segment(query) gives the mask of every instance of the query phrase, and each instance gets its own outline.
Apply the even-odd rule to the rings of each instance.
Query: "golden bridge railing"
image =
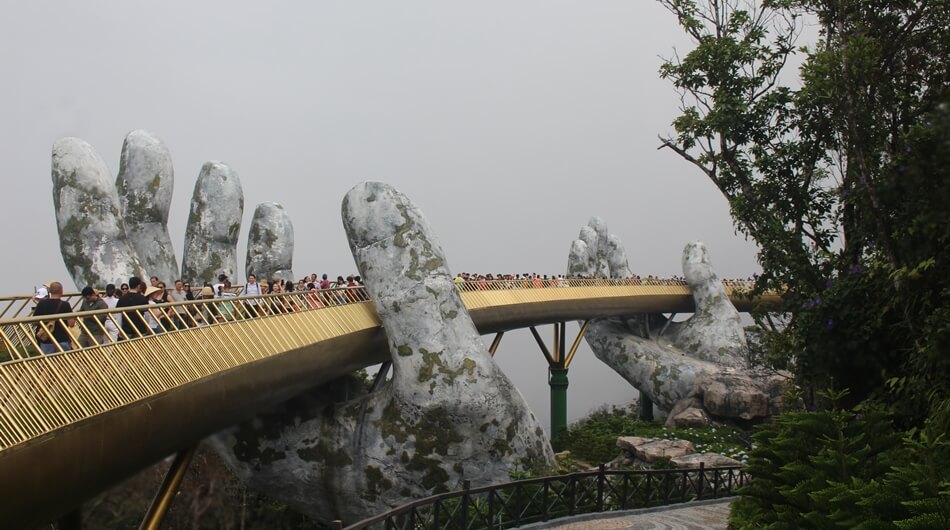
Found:
[[[52,317],[32,317],[0,322],[2,349],[11,360],[0,364],[0,452],[57,429],[223,371],[327,339],[380,326],[374,310],[367,310],[365,290],[358,288],[318,292],[318,296],[303,292],[256,297],[224,298],[76,313]],[[120,315],[144,323],[143,310],[156,312],[158,328],[124,331],[119,327],[117,342],[108,337],[106,322],[117,326]],[[68,337],[70,352],[57,345],[57,354],[41,355],[36,335],[39,328]],[[88,337],[90,346],[78,348],[82,337]]]
[[[368,297],[364,288],[346,288],[311,292],[304,291],[252,297],[232,297],[45,316],[0,320],[0,379],[0,451],[74,423],[240,365],[342,335],[380,326],[374,310],[365,308]],[[469,309],[499,304],[538,301],[563,288],[565,296],[581,287],[585,296],[624,296],[662,292],[666,294],[689,295],[686,284],[672,280],[602,280],[571,279],[545,284],[500,280],[455,284]],[[64,340],[53,340],[53,354],[43,355],[36,334],[41,331]],[[727,291],[737,292],[751,287],[746,283],[727,285]],[[123,329],[121,318],[136,324],[129,330]],[[153,322],[148,321],[144,312],[151,313]]]

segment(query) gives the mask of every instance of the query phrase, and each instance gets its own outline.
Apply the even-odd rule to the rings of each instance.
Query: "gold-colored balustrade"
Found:
[[[0,416],[0,452],[75,423],[235,367],[321,341],[381,325],[363,287],[308,292],[304,291],[251,297],[230,297],[39,317],[0,319]],[[632,279],[567,279],[528,281],[498,280],[455,283],[463,302],[472,312],[513,305],[591,298],[606,299],[668,295],[683,299],[691,293],[684,282],[674,280]],[[64,340],[51,342],[52,354],[44,355],[36,335],[41,331]],[[727,292],[735,298],[752,288],[748,282],[726,282]],[[30,296],[6,298],[16,307]],[[122,328],[122,319],[129,319],[131,329]]]

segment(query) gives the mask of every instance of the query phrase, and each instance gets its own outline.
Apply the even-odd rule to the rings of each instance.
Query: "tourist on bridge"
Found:
[[[107,331],[105,327],[105,322],[109,318],[104,315],[100,316],[95,316],[83,317],[82,321],[85,329],[83,330],[79,340],[80,347],[84,348],[107,343]],[[81,294],[83,299],[80,305],[79,312],[84,312],[109,309],[108,304],[101,298],[96,290],[90,286],[87,286],[82,289]]]
[[[45,354],[49,354],[72,349],[71,338],[67,326],[74,325],[75,319],[69,319],[64,323],[63,319],[47,323],[45,331],[40,325],[37,325],[36,336],[41,352]],[[50,281],[48,287],[48,298],[41,300],[37,305],[34,311],[34,316],[43,316],[73,313],[70,304],[62,300],[63,290],[62,283],[55,281]],[[52,337],[47,331],[52,331]]]
[[[118,340],[118,330],[121,325],[122,316],[120,312],[112,315],[113,318],[105,318],[105,324],[106,330],[112,341],[114,342]],[[119,299],[116,292],[116,285],[111,283],[106,286],[106,295],[103,299],[109,309],[114,309]]]
[[[176,288],[171,291],[166,291],[168,302],[183,302],[187,300],[187,293],[184,286],[184,282],[177,278],[174,283]],[[175,307],[172,311],[173,323],[178,330],[188,326],[187,307],[183,305]]]
[[[252,296],[253,298],[245,302],[245,307],[248,313],[251,317],[260,316],[261,312],[258,307],[259,303],[258,297],[259,297],[263,294],[260,284],[257,283],[257,279],[255,274],[252,273],[247,276],[247,282],[242,293],[242,296]]]
[[[133,310],[128,310],[123,313],[122,326],[122,330],[127,338],[134,338],[151,334],[151,330],[144,318],[143,312],[148,304],[148,300],[143,293],[145,290],[145,285],[140,278],[134,276],[129,279],[128,286],[128,292],[121,297],[115,306],[120,309],[125,308],[137,308]]]
[[[150,308],[144,312],[144,320],[153,334],[161,333],[162,329],[159,322],[163,320],[164,316],[163,312],[159,309],[154,308]],[[157,286],[149,286],[145,291],[145,297],[148,301],[148,305],[156,305],[161,303],[161,298],[164,290]]]

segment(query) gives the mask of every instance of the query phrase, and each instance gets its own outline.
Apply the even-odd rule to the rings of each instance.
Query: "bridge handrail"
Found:
[[[179,386],[231,368],[348,333],[380,326],[374,311],[347,307],[367,303],[368,297],[364,288],[342,288],[312,292],[305,291],[257,296],[219,298],[0,321],[0,354],[11,360],[0,362],[0,451],[44,435],[62,427],[141,400]],[[576,287],[588,297],[592,285],[596,296],[627,296],[672,291],[664,294],[689,296],[686,287],[629,286],[617,280],[572,280],[566,287]],[[531,302],[542,289],[506,285],[502,280],[490,297],[505,297],[488,304]],[[159,318],[157,331],[149,328],[127,334],[118,323],[119,316],[143,322],[142,311],[167,311],[167,322]],[[54,341],[54,354],[42,355],[35,335],[37,328],[53,334],[59,326],[69,339],[64,348]],[[459,288],[466,304],[485,305],[483,294]],[[107,339],[107,323],[118,330],[118,342]],[[574,292],[574,289],[548,288],[549,294]],[[605,293],[601,286],[623,287]]]
[[[439,530],[443,528],[486,529],[507,528],[572,516],[676,504],[696,500],[721,498],[735,495],[737,489],[747,483],[749,476],[740,466],[715,467],[707,468],[701,463],[699,468],[650,470],[607,470],[603,464],[598,470],[530,479],[436,495],[415,501],[345,527],[345,530],[408,528],[415,530]]]
[[[583,278],[498,280],[470,280],[455,283],[460,292],[473,292],[485,290],[506,290],[520,288],[555,287],[584,287],[640,285],[645,286],[687,286],[685,280],[647,277],[635,277],[631,278]],[[0,296],[0,322],[28,317],[32,313],[35,302],[32,294]],[[751,291],[755,282],[744,280],[733,280],[725,279],[721,281],[730,292]],[[79,292],[63,293],[62,299],[68,302],[75,312],[83,299]],[[240,285],[231,288],[229,292],[234,295],[240,296],[244,286]],[[292,293],[305,293],[308,291],[293,291]],[[195,288],[194,293],[199,292]]]

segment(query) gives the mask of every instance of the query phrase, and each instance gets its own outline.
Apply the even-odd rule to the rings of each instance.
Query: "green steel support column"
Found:
[[[653,402],[644,392],[640,391],[639,394],[639,420],[650,421],[654,420],[653,409]]]
[[[560,435],[567,427],[567,400],[568,378],[568,368],[563,368],[549,367],[549,382],[551,399],[550,402],[550,414],[551,436],[552,444],[556,450],[560,450],[558,439]]]

